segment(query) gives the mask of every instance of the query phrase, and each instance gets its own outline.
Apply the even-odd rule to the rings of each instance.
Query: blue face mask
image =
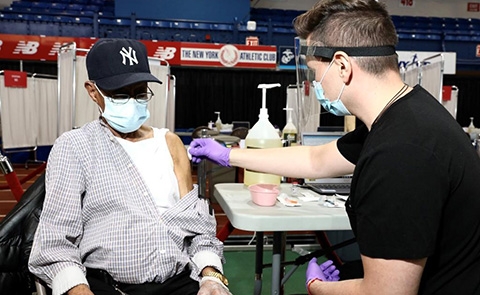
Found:
[[[101,117],[105,118],[109,125],[114,129],[119,132],[124,133],[129,133],[138,130],[144,122],[148,119],[150,115],[146,103],[141,103],[137,102],[134,98],[130,98],[126,103],[122,104],[117,104],[112,102],[111,98],[107,97],[100,91],[99,92],[104,99],[105,107]]]
[[[337,116],[342,116],[351,115],[351,114],[344,105],[340,98],[343,92],[346,85],[344,84],[336,100],[332,102],[327,98],[325,97],[324,90],[321,84],[326,74],[330,68],[333,63],[333,59],[327,68],[320,81],[321,82],[313,81],[314,86],[316,97],[317,95],[317,100],[321,103],[322,107],[329,112]]]

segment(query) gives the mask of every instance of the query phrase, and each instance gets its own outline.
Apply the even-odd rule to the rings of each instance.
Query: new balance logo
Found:
[[[51,49],[50,50],[48,54],[49,56],[53,56],[58,54],[59,50],[62,45],[66,45],[67,43],[55,42]]]
[[[125,66],[126,64],[126,59],[130,60],[129,61],[129,65],[138,64],[138,61],[136,55],[136,51],[129,47],[128,51],[124,48],[126,47],[122,47],[122,51],[121,49],[120,53],[121,54],[123,59],[122,62]]]
[[[159,46],[156,51],[154,55],[154,57],[160,58],[165,60],[169,60],[174,58],[176,50],[176,48],[174,47],[167,47]]]
[[[37,53],[39,45],[40,45],[39,42],[33,41],[29,41],[27,42],[23,41],[19,41],[16,47],[13,52],[13,54],[18,54],[33,55]]]

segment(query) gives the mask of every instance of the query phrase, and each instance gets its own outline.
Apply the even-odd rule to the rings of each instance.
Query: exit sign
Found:
[[[468,2],[467,7],[467,11],[470,12],[479,12],[480,10],[480,3],[476,2]]]
[[[413,0],[399,0],[399,3],[400,7],[414,7],[415,1]]]

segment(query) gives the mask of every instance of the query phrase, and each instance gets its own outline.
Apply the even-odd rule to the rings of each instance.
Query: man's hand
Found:
[[[233,295],[229,291],[227,287],[222,284],[221,282],[217,282],[213,280],[202,280],[200,284],[200,289],[197,295]]]
[[[70,289],[67,293],[67,295],[94,295],[89,288],[90,287],[84,284],[80,284]]]
[[[201,160],[206,158],[219,165],[222,166],[230,167],[229,158],[230,153],[230,149],[223,146],[211,138],[200,138],[192,141],[190,144],[189,152],[192,156],[192,162],[198,164]]]
[[[306,272],[306,285],[308,286],[309,282],[316,279],[323,281],[339,281],[339,271],[333,263],[333,261],[329,260],[325,262],[320,265],[317,264],[317,258],[312,258],[308,264]]]

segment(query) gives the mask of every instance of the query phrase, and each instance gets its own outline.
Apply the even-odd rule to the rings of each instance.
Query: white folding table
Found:
[[[351,230],[350,224],[344,208],[332,208],[323,206],[323,202],[303,202],[300,207],[287,207],[277,201],[275,205],[271,207],[264,207],[254,204],[251,199],[250,193],[245,185],[241,183],[223,183],[215,185],[214,196],[232,224],[234,228],[247,231],[253,231],[257,233],[256,254],[256,263],[254,294],[257,295],[261,294],[261,277],[263,266],[263,232],[274,232],[272,259],[272,295],[279,295],[282,284],[280,280],[282,267],[281,262],[281,253],[285,246],[284,233],[290,231],[317,231],[340,230]],[[289,194],[291,191],[291,184],[281,184],[280,188],[282,192]]]

